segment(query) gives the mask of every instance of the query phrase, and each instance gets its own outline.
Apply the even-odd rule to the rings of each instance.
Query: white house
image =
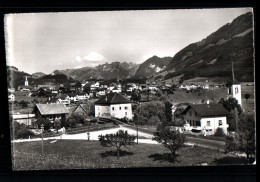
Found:
[[[192,130],[201,131],[205,130],[208,131],[207,134],[213,134],[215,133],[217,128],[222,128],[225,133],[227,133],[227,128],[229,127],[227,123],[227,119],[226,117],[228,113],[228,111],[220,104],[199,104],[195,105],[190,105],[184,110],[182,114],[185,116],[185,120],[188,122],[191,127],[190,129]]]
[[[109,93],[101,98],[97,101],[95,103],[95,117],[108,117],[125,118],[131,119],[133,118],[131,101],[126,98],[123,96],[117,93]]]
[[[8,96],[8,100],[11,101],[15,101],[15,95],[11,93],[9,93]]]
[[[91,87],[90,85],[91,89],[92,90],[93,90],[100,87],[100,85],[98,81],[96,82],[91,83]]]
[[[158,90],[157,85],[149,85],[148,88],[150,90]]]

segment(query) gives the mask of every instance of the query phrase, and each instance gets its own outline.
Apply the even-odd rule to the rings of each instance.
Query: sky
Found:
[[[106,62],[110,63],[114,61],[140,63],[155,55],[160,57],[173,56],[179,51],[190,44],[202,40],[225,24],[229,23],[240,15],[253,10],[250,8],[230,8],[228,9],[209,9],[177,10],[151,10],[84,12],[37,13],[9,14],[5,15],[5,35],[7,59],[7,65],[11,65],[16,67],[20,70],[31,74],[37,72],[42,72],[48,75],[55,70],[78,68],[88,66],[93,67]]]

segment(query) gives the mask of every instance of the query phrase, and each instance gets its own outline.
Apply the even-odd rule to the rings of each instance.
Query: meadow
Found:
[[[126,148],[122,148],[121,155],[117,160],[115,149],[110,147],[106,148],[101,146],[98,141],[65,140],[59,140],[55,141],[49,140],[44,142],[44,152],[42,156],[41,151],[41,141],[17,143],[13,143],[13,170],[45,170],[68,169],[118,168],[154,167],[192,166],[209,165],[241,164],[246,164],[245,158],[223,153],[216,150],[212,150],[195,146],[194,147],[186,146],[177,151],[177,157],[175,161],[171,160],[169,150],[160,145],[154,144],[141,144],[129,146]]]

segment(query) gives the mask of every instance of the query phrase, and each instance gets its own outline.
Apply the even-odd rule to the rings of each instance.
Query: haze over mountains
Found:
[[[131,78],[138,79],[147,78],[154,76],[163,75],[163,79],[171,79],[178,76],[183,75],[182,79],[185,80],[200,77],[227,77],[231,78],[231,59],[234,63],[235,76],[238,81],[254,81],[254,71],[253,22],[253,17],[252,13],[246,13],[236,18],[230,23],[223,26],[201,41],[193,43],[189,45],[175,54],[174,57],[166,57],[162,58],[155,56],[148,59],[141,64],[122,62],[116,62],[101,64],[95,67],[84,67],[76,69],[56,70],[52,73],[57,74],[63,74],[76,80],[83,81],[91,78],[108,80],[118,78]],[[20,72],[16,70],[14,70],[8,69],[12,72]],[[23,75],[27,74],[28,73],[20,74],[18,75]]]

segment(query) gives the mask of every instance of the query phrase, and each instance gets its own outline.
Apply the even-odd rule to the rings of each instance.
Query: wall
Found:
[[[201,118],[197,115],[196,117],[195,113],[196,113],[192,108],[190,109],[189,109],[185,116],[185,120],[189,122],[188,123],[192,126],[195,126],[196,121],[200,121]],[[190,113],[191,111],[191,115],[190,117]]]
[[[110,115],[110,106],[107,106],[95,105],[95,117],[103,117],[107,115]]]
[[[129,104],[115,104],[110,106],[111,117],[112,116],[118,118],[122,118],[127,117],[125,118],[131,119],[133,118],[132,111],[132,107],[131,103],[127,103]],[[127,109],[124,108],[127,107]],[[120,109],[121,106],[121,111]],[[114,107],[114,111],[113,109]]]
[[[213,135],[218,127],[223,128],[224,132],[227,133],[227,127],[228,129],[227,121],[225,116],[221,116],[223,117],[212,117],[202,118],[201,121],[201,126],[202,128],[206,127],[206,129],[212,129],[212,133]],[[219,124],[219,120],[222,120],[222,124],[220,127]],[[210,127],[208,126],[207,125],[207,121],[210,121]]]

